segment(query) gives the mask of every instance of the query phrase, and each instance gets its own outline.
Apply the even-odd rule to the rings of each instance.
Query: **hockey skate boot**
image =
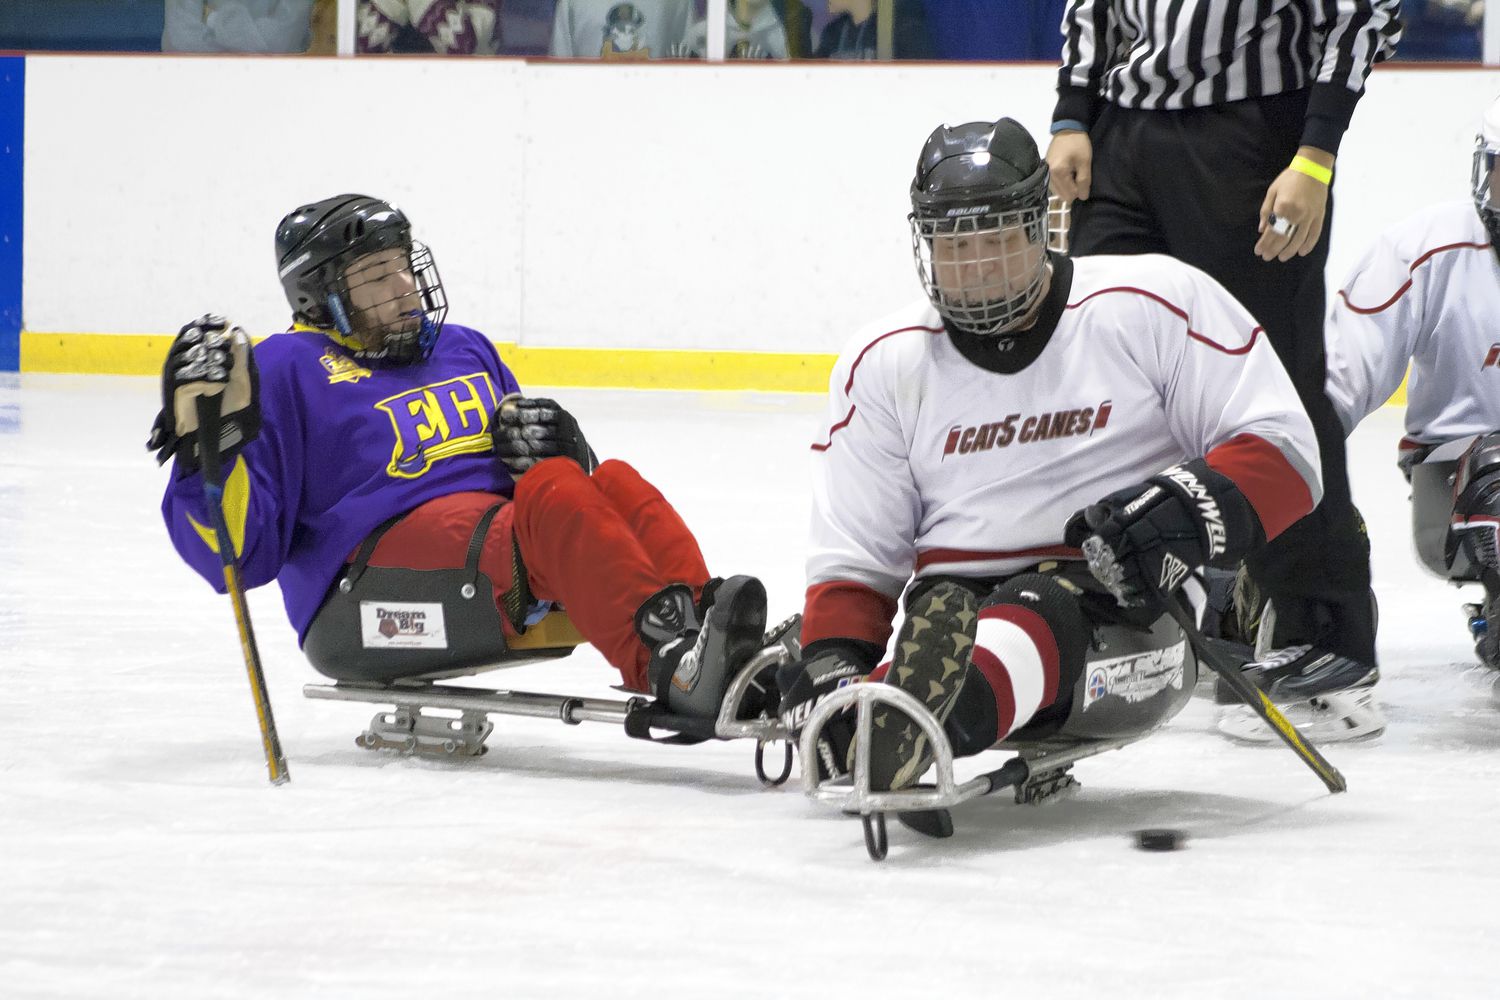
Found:
[[[1384,731],[1385,719],[1372,691],[1379,678],[1378,668],[1308,645],[1294,645],[1242,664],[1243,675],[1275,701],[1287,718],[1313,742],[1343,742],[1377,737]],[[1221,678],[1216,680],[1215,700],[1219,707],[1217,726],[1221,732],[1232,738],[1249,742],[1271,742],[1279,738]]]
[[[884,680],[914,696],[930,709],[941,726],[951,713],[962,691],[974,642],[978,619],[977,599],[971,591],[949,582],[932,587],[908,608],[907,617],[898,636],[891,666]],[[925,732],[901,711],[882,705],[873,712],[870,749],[870,785],[873,790],[896,790],[912,785],[930,765],[932,759]]]
[[[756,577],[735,576],[718,583],[700,621],[689,588],[680,584],[667,587],[643,604],[636,614],[636,629],[652,652],[647,677],[652,691],[674,714],[707,718],[717,716],[724,693],[739,670],[761,649],[766,627],[766,591]]]

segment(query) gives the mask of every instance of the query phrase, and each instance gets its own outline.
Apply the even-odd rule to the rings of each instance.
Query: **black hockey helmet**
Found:
[[[327,330],[336,330],[356,358],[366,364],[408,364],[429,356],[446,314],[446,298],[429,249],[412,239],[409,220],[400,209],[380,199],[358,194],[343,194],[298,207],[279,222],[275,237],[278,273],[296,321]],[[366,301],[368,293],[353,294],[361,284],[360,275],[388,278],[393,271],[410,277],[409,286],[385,292],[383,302]],[[350,266],[385,251],[386,260],[374,271],[362,262],[357,272]],[[376,319],[376,314],[398,313],[397,318]]]
[[[1500,190],[1500,183],[1496,179],[1496,166],[1500,156],[1500,98],[1490,106],[1483,118],[1473,157],[1472,182],[1472,193],[1476,209],[1486,229],[1493,247],[1500,252]]]
[[[919,276],[936,310],[957,329],[986,336],[1006,332],[1031,311],[1040,297],[1045,278],[1048,229],[1048,169],[1028,131],[1008,117],[995,122],[974,122],[934,129],[923,145],[910,191],[912,244]]]

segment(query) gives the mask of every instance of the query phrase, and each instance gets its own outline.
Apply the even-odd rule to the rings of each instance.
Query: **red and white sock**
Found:
[[[981,609],[971,662],[984,676],[993,690],[996,704],[997,740],[1002,740],[1028,722],[1036,713],[1056,700],[1058,692],[1059,650],[1051,629],[1043,617],[1029,608],[1013,604],[1001,604]]]

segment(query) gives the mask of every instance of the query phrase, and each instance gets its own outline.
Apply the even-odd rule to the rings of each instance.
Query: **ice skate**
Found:
[[[1372,691],[1379,678],[1378,668],[1304,644],[1275,651],[1264,658],[1243,664],[1244,676],[1272,698],[1291,722],[1314,742],[1344,742],[1375,738],[1385,729],[1385,718]],[[1246,742],[1274,742],[1278,737],[1249,706],[1245,705],[1221,677],[1215,683],[1215,700],[1219,706],[1217,727],[1226,736]]]
[[[1372,685],[1331,692],[1305,700],[1280,706],[1285,717],[1312,743],[1349,742],[1373,739],[1381,735],[1387,723],[1375,695]],[[1217,724],[1219,731],[1232,739],[1250,743],[1274,743],[1279,738],[1249,706],[1241,704],[1220,706]]]
[[[896,642],[894,657],[885,681],[913,695],[929,709],[941,725],[951,712],[963,687],[977,627],[977,598],[964,587],[946,583],[931,588],[910,608]],[[924,731],[898,710],[881,705],[873,714],[870,753],[870,781],[872,790],[900,789],[913,784],[932,762]]]

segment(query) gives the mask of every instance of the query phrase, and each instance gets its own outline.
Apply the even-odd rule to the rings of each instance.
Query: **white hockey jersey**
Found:
[[[1083,257],[1059,267],[1050,294],[1061,314],[1043,352],[1019,373],[999,374],[980,367],[961,355],[926,301],[860,333],[841,355],[831,376],[827,425],[814,445],[815,483],[803,639],[853,637],[883,646],[889,636],[897,598],[911,576],[941,573],[983,577],[1012,574],[1047,558],[1079,558],[1063,544],[1065,522],[1075,511],[1186,460],[1203,457],[1244,491],[1270,538],[1311,510],[1321,495],[1318,451],[1312,428],[1284,369],[1255,320],[1212,277],[1166,256]]]
[[[1392,395],[1411,362],[1406,419],[1408,444],[1435,444],[1500,428],[1500,263],[1471,201],[1435,206],[1389,229],[1359,261],[1335,298],[1326,328],[1329,394],[1348,432]]]

